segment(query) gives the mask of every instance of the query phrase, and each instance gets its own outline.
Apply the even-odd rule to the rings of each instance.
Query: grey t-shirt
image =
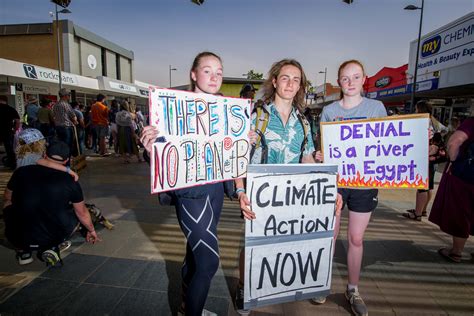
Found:
[[[383,103],[377,100],[370,99],[363,97],[361,103],[355,107],[351,109],[346,109],[341,106],[340,101],[336,101],[325,107],[323,109],[321,116],[321,122],[327,122],[349,120],[353,120],[362,119],[383,117],[387,116],[387,113]]]

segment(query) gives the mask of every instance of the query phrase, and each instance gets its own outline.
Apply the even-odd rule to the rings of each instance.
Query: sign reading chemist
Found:
[[[331,280],[334,225],[334,209],[337,192],[336,179],[337,169],[335,165],[319,164],[310,164],[298,165],[249,165],[247,173],[247,190],[256,219],[246,222],[245,239],[245,264],[244,305],[247,310],[266,305],[306,299],[317,296],[329,294]]]
[[[434,34],[422,38],[420,47],[418,68],[421,74],[431,73],[440,70],[472,62],[474,61],[474,12],[452,23],[447,27]],[[413,41],[410,47],[410,70],[415,62],[417,41]]]

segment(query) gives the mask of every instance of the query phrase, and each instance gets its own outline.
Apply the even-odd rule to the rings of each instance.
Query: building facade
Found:
[[[92,103],[98,93],[102,93],[110,98],[121,98],[128,99],[132,105],[137,105],[147,112],[148,106],[148,91],[142,87],[150,85],[142,82],[140,87],[135,83],[134,72],[134,53],[102,37],[79,26],[68,20],[60,20],[57,25],[56,22],[48,23],[0,25],[0,83],[0,94],[7,95],[10,104],[15,106],[21,112],[22,103],[26,102],[32,95],[38,99],[45,98],[56,100],[59,87],[59,79],[58,62],[61,66],[62,86],[71,90],[74,99],[87,105]],[[59,50],[58,47],[58,29],[59,31]]]

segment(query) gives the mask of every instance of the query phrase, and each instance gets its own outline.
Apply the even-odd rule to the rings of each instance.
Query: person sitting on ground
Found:
[[[68,167],[56,162],[43,158],[46,150],[45,139],[43,135],[38,129],[29,128],[21,131],[18,135],[18,146],[16,150],[17,161],[16,163],[18,168],[20,167],[37,164],[50,168],[65,172],[71,175],[76,182],[78,179],[78,175]]]
[[[86,242],[94,243],[101,240],[96,233],[88,211],[85,205],[81,185],[63,172],[38,165],[30,165],[16,169],[7,185],[4,195],[4,203],[5,235],[8,241],[15,247],[19,264],[23,265],[33,262],[32,251],[36,250],[39,259],[52,266],[61,261],[59,246],[63,242],[82,225],[87,231]],[[63,142],[57,142],[49,145],[46,154],[46,160],[59,163],[65,166],[70,156],[69,146]]]

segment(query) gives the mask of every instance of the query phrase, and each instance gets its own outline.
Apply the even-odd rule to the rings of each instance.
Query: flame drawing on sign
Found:
[[[408,177],[402,180],[396,181],[381,181],[376,179],[372,177],[366,179],[360,175],[360,172],[357,172],[357,175],[348,179],[342,179],[338,174],[338,186],[347,187],[363,187],[386,188],[411,188],[424,189],[428,187],[428,178],[424,179],[418,174],[413,181],[408,181]]]

